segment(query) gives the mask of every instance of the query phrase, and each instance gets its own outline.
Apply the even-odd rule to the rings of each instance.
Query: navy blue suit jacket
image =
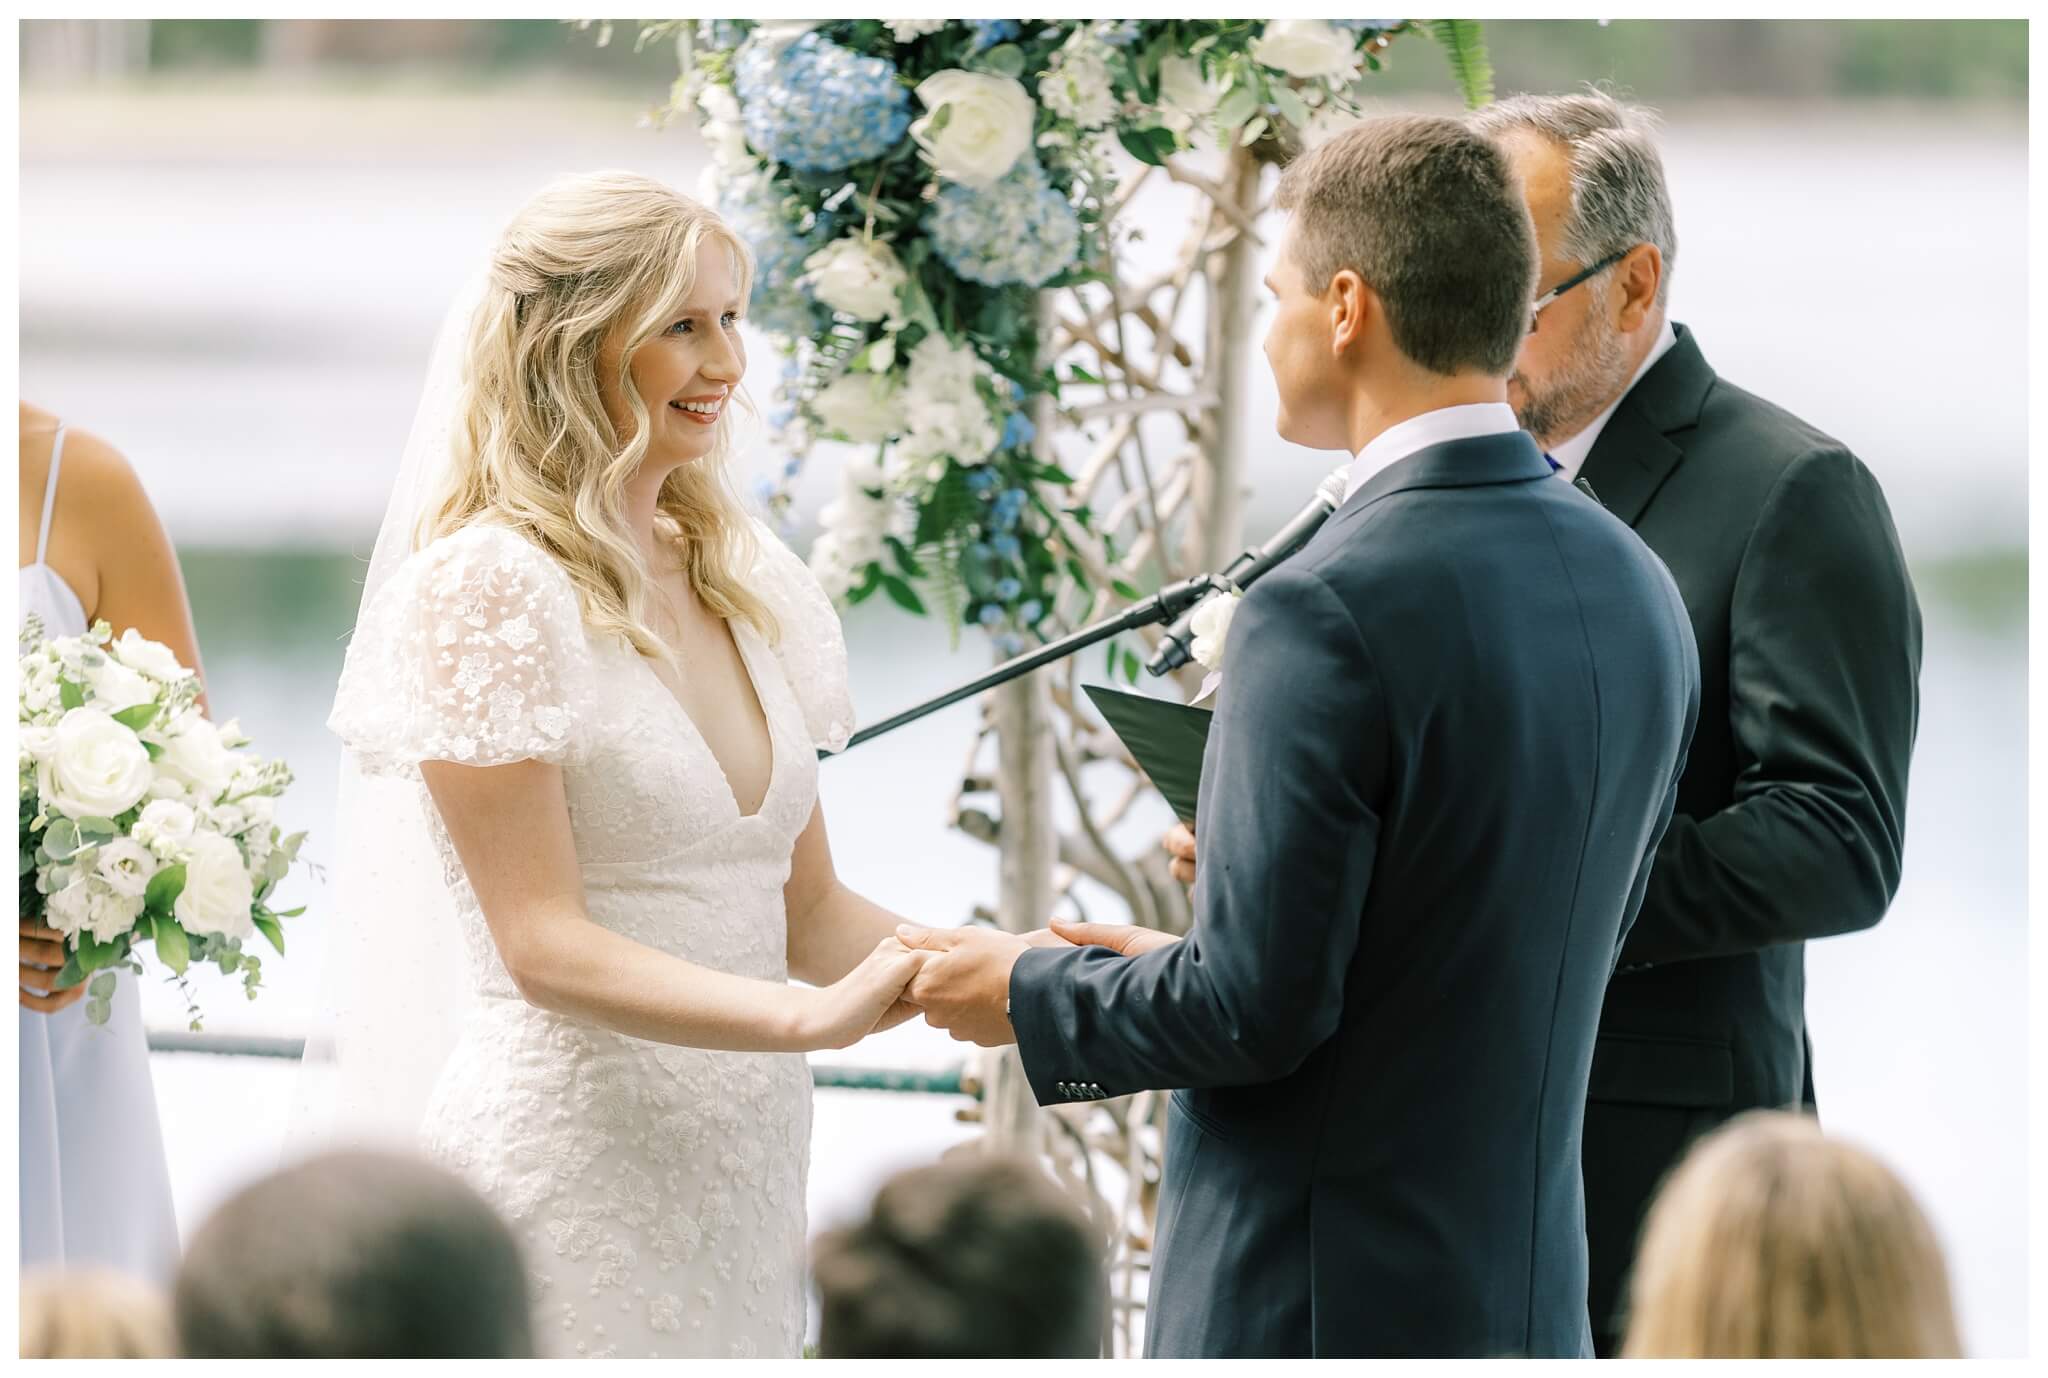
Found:
[[[1698,709],[1698,662],[1685,610],[1667,570],[1624,524],[1550,471],[1528,436],[1514,433],[1438,444],[1387,467],[1352,496],[1298,555],[1255,585],[1237,611],[1202,776],[1195,925],[1184,941],[1135,959],[1097,948],[1029,950],[1011,976],[1012,1017],[1023,1062],[1041,1103],[1172,1087],[1173,1096],[1148,1317],[1148,1352],[1158,1355],[1589,1355],[1580,1134],[1601,999],[1666,825]]]

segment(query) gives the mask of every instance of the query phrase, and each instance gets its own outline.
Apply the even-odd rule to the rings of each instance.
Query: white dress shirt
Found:
[[[1677,343],[1674,327],[1667,318],[1652,349],[1645,357],[1621,394],[1581,432],[1551,448],[1549,454],[1560,466],[1557,476],[1569,482],[1575,478],[1607,423],[1620,403],[1656,362]]]
[[[1346,502],[1379,471],[1425,448],[1445,442],[1516,431],[1519,427],[1513,409],[1505,403],[1458,404],[1418,414],[1383,431],[1356,455],[1347,473]]]

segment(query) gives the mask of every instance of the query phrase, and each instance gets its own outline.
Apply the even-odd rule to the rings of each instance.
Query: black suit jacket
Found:
[[[1136,959],[1095,948],[1026,951],[1011,977],[1012,1017],[1024,1065],[1042,1104],[1174,1086],[1146,1342],[1151,1355],[1577,1355],[1590,1350],[1579,1137],[1600,1002],[1670,811],[1698,700],[1696,659],[1682,603],[1665,569],[1621,522],[1551,473],[1528,436],[1515,433],[1436,445],[1386,468],[1347,501],[1300,554],[1253,586],[1237,612],[1202,776],[1196,917],[1187,939]]]
[[[1649,1198],[1690,1138],[1746,1108],[1793,1105],[1809,1098],[1802,941],[1875,925],[1899,884],[1909,760],[1917,722],[1921,619],[1892,519],[1877,481],[1838,441],[1716,375],[1682,325],[1677,343],[1628,393],[1591,449],[1581,477],[1667,564],[1688,608],[1701,661],[1702,711],[1675,809],[1603,1011],[1585,1128],[1593,1319],[1604,1352],[1621,1331],[1625,1281]]]

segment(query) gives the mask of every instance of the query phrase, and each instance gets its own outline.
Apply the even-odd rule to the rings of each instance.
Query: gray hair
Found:
[[[1658,247],[1663,265],[1656,302],[1661,308],[1667,296],[1678,248],[1673,213],[1661,159],[1653,137],[1657,121],[1654,111],[1620,102],[1603,91],[1589,90],[1561,95],[1518,94],[1490,104],[1469,116],[1473,128],[1493,140],[1523,129],[1548,138],[1564,148],[1570,162],[1572,204],[1565,225],[1564,252],[1588,265],[1644,242]]]

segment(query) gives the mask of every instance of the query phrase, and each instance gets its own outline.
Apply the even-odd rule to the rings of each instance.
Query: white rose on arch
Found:
[[[1358,78],[1362,64],[1355,36],[1321,19],[1283,19],[1268,21],[1261,36],[1252,43],[1249,54],[1257,62],[1301,79],[1325,79],[1346,83]]]
[[[807,257],[802,281],[822,304],[865,321],[876,321],[896,315],[901,291],[910,279],[892,249],[885,243],[855,236],[839,239]]]
[[[867,444],[884,442],[903,428],[904,418],[898,382],[890,375],[855,371],[843,374],[812,398],[811,407],[825,433],[836,433],[851,442]]]
[[[986,186],[1002,178],[1031,147],[1037,107],[1023,85],[1012,78],[953,69],[936,73],[918,84],[915,94],[930,113],[911,123],[909,133],[940,177],[974,186]],[[937,115],[942,109],[948,112],[942,126]]]

